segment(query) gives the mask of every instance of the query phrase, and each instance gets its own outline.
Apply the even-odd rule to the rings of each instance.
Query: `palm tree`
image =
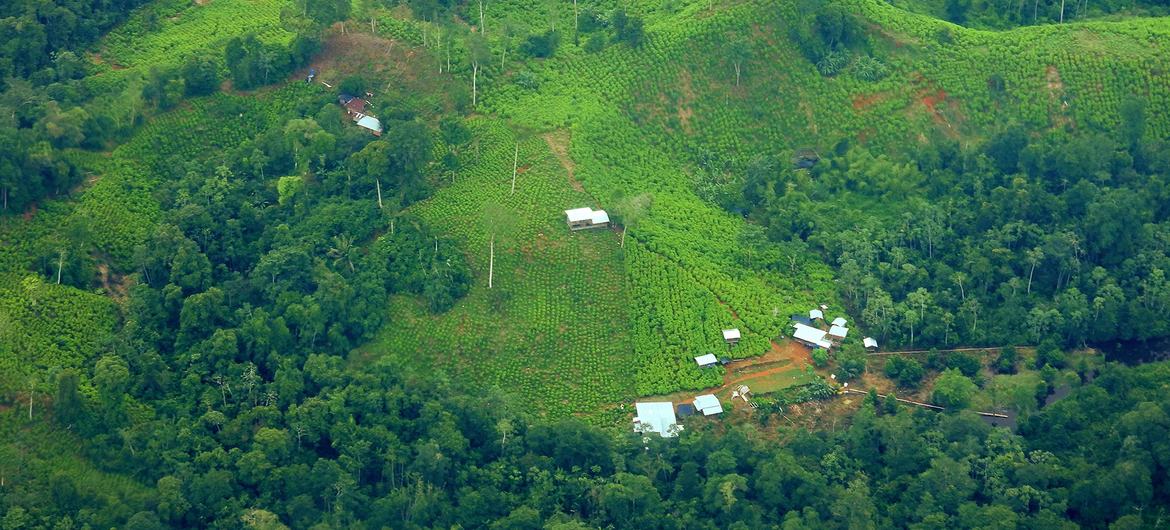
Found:
[[[328,251],[328,256],[333,259],[333,266],[338,266],[341,262],[345,262],[352,273],[356,271],[352,260],[352,256],[356,248],[353,244],[352,238],[344,234],[340,234],[332,238],[333,245]]]

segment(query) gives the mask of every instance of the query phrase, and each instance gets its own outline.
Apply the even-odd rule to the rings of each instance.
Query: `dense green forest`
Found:
[[[1159,2],[993,4],[960,0],[634,1],[249,0],[96,2],[54,0],[0,5],[0,489],[0,529],[306,528],[736,528],[1162,528],[1170,518],[1170,363],[1158,361],[1170,332],[1170,112],[1170,25]],[[632,432],[633,401],[687,403],[701,392],[717,395],[724,414],[683,418],[676,438]],[[821,306],[854,330],[830,350],[806,348],[791,339],[791,318]],[[584,206],[606,209],[613,223],[602,230],[568,231],[563,211]],[[699,368],[694,357],[711,351],[728,364]],[[364,115],[378,117],[378,135],[354,124]],[[1122,365],[1100,351],[1119,352],[1144,364]],[[735,346],[723,340],[729,327],[743,331]]]

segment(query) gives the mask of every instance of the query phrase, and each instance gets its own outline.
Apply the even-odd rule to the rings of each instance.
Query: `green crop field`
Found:
[[[498,120],[477,120],[471,129],[479,141],[479,154],[468,154],[469,166],[456,174],[454,181],[429,200],[410,209],[432,226],[459,238],[478,278],[470,294],[447,313],[431,317],[411,299],[398,298],[391,304],[390,321],[380,339],[362,349],[386,354],[486,386],[498,386],[538,403],[538,410],[557,415],[592,410],[633,396],[626,278],[618,236],[607,229],[570,233],[563,220],[563,210],[593,204],[593,198],[571,187],[567,173],[541,136],[519,140],[519,172],[514,195],[510,189],[517,136]],[[493,237],[495,252],[494,263],[489,263]],[[492,288],[488,289],[489,264],[492,269]]]

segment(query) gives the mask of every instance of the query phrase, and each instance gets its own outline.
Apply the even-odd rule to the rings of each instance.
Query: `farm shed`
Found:
[[[832,327],[833,326],[845,327],[847,325],[847,321],[845,318],[841,317],[836,317],[831,323]]]
[[[730,329],[724,329],[722,332],[724,340],[730,344],[734,345],[740,340],[741,336],[740,332],[737,327]]]
[[[829,349],[833,346],[829,341],[825,340],[826,332],[812,327],[801,324],[796,324],[793,336],[794,339],[810,347],[820,347],[825,349]]]
[[[366,112],[367,102],[364,100],[348,94],[341,94],[338,99],[340,104],[345,108],[347,113],[352,117],[359,115],[365,115]]]
[[[571,230],[578,230],[594,228],[602,228],[608,226],[609,222],[608,214],[603,210],[593,210],[587,207],[565,210],[568,225]]]
[[[718,358],[713,354],[708,354],[698,356],[694,358],[697,364],[701,367],[713,366],[719,362]]]
[[[374,117],[366,115],[364,115],[355,121],[358,126],[369,130],[377,136],[380,136],[382,132],[382,127],[380,121]]]
[[[717,397],[713,394],[699,395],[693,400],[694,408],[699,411],[700,411],[706,416],[721,414],[723,409]]]
[[[678,426],[672,402],[644,402],[635,404],[637,415],[633,421],[635,432],[644,433],[654,432],[665,438],[677,436],[677,432],[682,430],[682,426]]]
[[[864,337],[863,340],[863,344],[866,349],[875,350],[878,348],[878,344],[876,340],[871,337]]]
[[[849,329],[838,325],[833,325],[828,332],[828,336],[838,339],[842,339],[846,338]]]
[[[812,320],[820,319],[823,320],[824,318],[823,311],[819,309],[814,309],[809,311],[809,319]]]

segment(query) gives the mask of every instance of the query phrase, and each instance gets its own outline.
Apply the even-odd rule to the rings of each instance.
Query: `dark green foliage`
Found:
[[[1067,357],[1056,342],[1052,340],[1045,340],[1036,348],[1035,367],[1040,368],[1049,365],[1057,369],[1064,368],[1067,364]]]
[[[1163,173],[1141,164],[1125,144],[1104,133],[1047,133],[1033,137],[1021,126],[1008,126],[981,146],[961,147],[943,139],[914,150],[913,160],[875,154],[855,146],[824,158],[810,170],[807,181],[775,172],[747,178],[742,192],[750,216],[764,226],[770,239],[805,241],[838,268],[844,294],[864,323],[877,331],[879,341],[910,346],[912,330],[915,347],[1053,342],[1059,348],[1095,341],[1144,339],[1165,335],[1170,329],[1156,314],[1167,293],[1163,270],[1170,270],[1170,262],[1156,240],[1168,229],[1170,210],[1159,206],[1168,198]],[[890,208],[880,215],[847,206],[878,201]],[[824,207],[808,198],[819,193],[839,194],[840,200]],[[1122,324],[1136,318],[1148,323],[1140,327]],[[1143,140],[1141,153],[1148,153],[1149,140]]]
[[[1011,346],[1006,346],[1001,349],[994,363],[994,368],[998,373],[1005,374],[1013,374],[1018,371],[1019,355],[1015,347]]]
[[[0,34],[5,36],[0,45],[0,89],[9,77],[27,77],[54,64],[54,54],[66,53],[83,48],[113,26],[126,19],[133,8],[146,3],[142,0],[121,0],[109,2],[90,2],[74,0],[60,0],[52,2],[36,2],[29,0],[12,0],[0,5]],[[66,71],[60,71],[63,65],[59,61],[54,65],[59,71],[55,74],[68,78],[76,74],[76,65],[66,66]]]
[[[823,75],[831,76],[841,71],[848,62],[849,50],[862,46],[865,40],[864,33],[859,23],[845,7],[831,0],[805,0],[798,5],[798,15],[800,19],[790,27],[789,35],[807,60],[813,63]]]
[[[225,49],[225,62],[230,72],[235,88],[247,90],[282,80],[295,69],[303,65],[315,50],[318,45],[315,40],[307,37],[299,36],[288,46],[277,44],[264,44],[253,34],[248,34],[241,37],[235,37],[228,42]]]
[[[637,47],[641,45],[645,37],[644,21],[640,17],[628,15],[624,9],[618,8],[613,14],[611,18],[611,25],[615,33],[615,38],[618,42],[622,42],[632,47]]]
[[[423,296],[432,312],[446,311],[457,300],[467,293],[470,286],[471,278],[464,256],[451,241],[430,233],[417,219],[404,219],[399,221],[395,232],[380,239],[371,251],[372,265],[385,271],[386,289],[391,292],[407,292]]]
[[[892,356],[887,361],[884,368],[885,374],[891,379],[895,380],[900,387],[909,388],[918,388],[925,374],[925,371],[920,363],[912,358],[897,356]]]
[[[344,94],[348,94],[360,97],[364,97],[367,89],[367,82],[362,76],[349,76],[341,81],[337,88],[338,92]]]
[[[608,39],[603,35],[591,35],[586,41],[583,47],[584,51],[588,53],[596,53],[601,51],[605,48]]]
[[[180,70],[187,96],[198,96],[211,94],[219,90],[220,79],[216,62],[211,57],[199,57],[193,56],[186,61]]]
[[[844,382],[858,378],[865,371],[866,363],[864,354],[843,354],[838,355],[837,368],[835,372],[839,381]]]
[[[531,57],[540,58],[545,58],[552,57],[560,43],[560,35],[558,31],[550,30],[545,32],[528,36],[520,47],[521,52],[526,54]]]
[[[946,355],[945,368],[953,368],[959,370],[964,376],[971,377],[978,375],[982,368],[982,363],[979,357],[969,353],[963,352],[954,352]]]

